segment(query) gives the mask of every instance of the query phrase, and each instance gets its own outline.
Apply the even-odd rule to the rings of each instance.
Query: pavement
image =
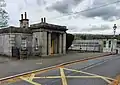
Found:
[[[110,78],[115,79],[115,76],[119,74],[120,74],[120,67],[119,69],[120,61],[120,55],[109,55],[111,56],[102,57],[98,59],[89,60],[85,62],[76,63],[68,66],[63,67],[65,68],[69,68],[64,70],[65,74],[65,76],[89,76],[94,74],[96,78],[92,79],[93,78],[86,78],[88,77],[84,78],[67,78],[67,84],[64,85],[75,85],[73,84],[78,85],[108,85],[109,80],[108,82],[107,78]],[[54,76],[52,77],[59,76],[60,76],[60,72],[61,73],[59,69],[54,69],[56,70],[51,70],[47,72],[40,74],[35,75],[35,77],[44,77],[45,75],[46,79],[33,79],[33,82],[38,83],[38,84],[35,85],[62,85],[62,82],[60,78],[51,79],[47,79],[48,76]],[[31,85],[31,81],[26,81],[22,80],[24,81],[17,82],[10,84],[7,85]],[[97,78],[97,76],[101,76],[101,78]],[[74,71],[70,70],[67,69],[74,69]]]
[[[3,63],[10,61],[10,59],[8,57],[0,56],[0,64]]]
[[[48,58],[38,58],[34,59],[22,60],[9,60],[7,59],[3,60],[4,62],[5,61],[4,63],[0,63],[0,78],[11,76],[22,73],[30,71],[44,68],[49,67],[55,65],[56,65],[70,61],[78,60],[90,57],[93,57],[107,54],[109,53],[81,53],[71,52],[67,54],[66,55],[53,57],[52,56]],[[2,56],[0,60],[2,61],[2,58]]]

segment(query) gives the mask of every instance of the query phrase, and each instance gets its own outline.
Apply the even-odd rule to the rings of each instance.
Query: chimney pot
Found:
[[[25,19],[27,19],[27,13],[25,11]]]
[[[41,18],[41,22],[43,22],[43,18]]]
[[[44,16],[44,23],[46,23],[46,18]]]
[[[21,14],[21,20],[23,20],[23,14]]]

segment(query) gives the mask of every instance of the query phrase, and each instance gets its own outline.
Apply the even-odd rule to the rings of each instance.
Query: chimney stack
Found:
[[[44,16],[44,23],[46,23],[46,18]]]
[[[27,13],[25,11],[25,19],[27,19]]]
[[[43,18],[41,18],[41,22],[43,23]]]
[[[23,14],[21,14],[21,20],[23,20]]]
[[[27,19],[27,13],[26,12],[23,14],[21,14],[21,20],[19,20],[20,22],[20,27],[23,28],[28,28],[29,26],[29,19]]]

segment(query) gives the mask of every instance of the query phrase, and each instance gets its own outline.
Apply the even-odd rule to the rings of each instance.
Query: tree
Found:
[[[70,46],[71,46],[74,39],[74,35],[70,34],[67,34],[66,37],[66,49],[67,51]]]
[[[81,35],[81,39],[84,40],[86,40],[87,36],[86,38],[86,35]]]
[[[8,25],[9,16],[6,10],[5,11],[6,4],[4,0],[0,0],[0,28],[5,27],[9,26]]]

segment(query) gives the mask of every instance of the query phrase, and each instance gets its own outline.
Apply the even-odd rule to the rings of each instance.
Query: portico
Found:
[[[43,19],[42,17],[41,22],[41,23],[31,25],[32,29],[32,30],[35,34],[38,33],[40,34],[37,36],[35,36],[39,38],[38,42],[40,43],[38,44],[42,46],[42,55],[44,56],[58,54],[66,54],[66,29],[67,31],[66,26],[62,26],[50,24],[46,23],[46,19],[45,18]]]
[[[47,40],[48,44],[48,55],[57,54],[65,54],[66,52],[66,33],[58,33],[54,32],[56,33],[52,32],[48,32],[48,42]]]

